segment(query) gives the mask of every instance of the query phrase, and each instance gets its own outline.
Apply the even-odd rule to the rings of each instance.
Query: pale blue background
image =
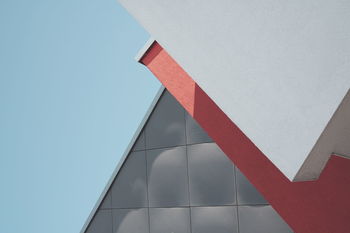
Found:
[[[134,56],[147,40],[149,36],[124,9],[114,0],[0,0],[0,188],[0,233],[75,233],[79,232],[136,129],[158,89],[159,84],[150,72],[134,60]]]

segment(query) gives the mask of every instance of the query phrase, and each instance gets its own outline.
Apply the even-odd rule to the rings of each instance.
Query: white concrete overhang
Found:
[[[337,0],[283,1],[274,0],[264,1],[254,0],[250,1],[228,0],[215,1],[155,0],[119,0],[122,4],[145,28],[228,116],[277,167],[292,181],[312,180],[317,179],[332,153],[345,156],[350,154],[350,1]]]
[[[137,62],[140,62],[141,60],[149,50],[151,46],[152,46],[155,41],[155,39],[151,37],[151,39],[150,37],[141,49],[140,49],[134,58]]]

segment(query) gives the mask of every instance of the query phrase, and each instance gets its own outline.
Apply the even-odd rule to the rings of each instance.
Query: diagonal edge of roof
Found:
[[[90,223],[98,210],[99,207],[104,198],[123,165],[131,151],[132,148],[141,132],[150,116],[159,100],[163,93],[165,89],[165,88],[162,84],[158,91],[148,109],[146,113],[134,134],[131,140],[117,165],[112,174],[100,196],[89,215],[82,228],[80,232],[80,233],[84,233],[87,229]],[[153,40],[151,44],[150,45],[152,44],[154,40]]]
[[[144,45],[138,52],[134,58],[137,62],[140,62],[142,58],[143,58],[150,48],[156,41],[153,37],[149,38],[147,42]]]

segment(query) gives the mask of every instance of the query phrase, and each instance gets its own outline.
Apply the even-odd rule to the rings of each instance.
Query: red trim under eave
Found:
[[[206,131],[226,154],[255,186],[296,233],[345,233],[350,232],[350,160],[336,156],[331,157],[319,180],[310,182],[290,182],[267,158],[241,131],[209,97],[159,44],[155,42],[141,60],[169,91],[182,105],[189,113]]]

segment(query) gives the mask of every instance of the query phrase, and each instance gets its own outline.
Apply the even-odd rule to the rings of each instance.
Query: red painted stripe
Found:
[[[242,132],[176,62],[159,44],[155,43],[141,61],[162,83],[169,91],[207,132],[226,154],[257,188],[295,232],[300,233],[345,233],[350,232],[350,160],[336,156],[332,156],[318,181],[306,182],[290,182]]]

